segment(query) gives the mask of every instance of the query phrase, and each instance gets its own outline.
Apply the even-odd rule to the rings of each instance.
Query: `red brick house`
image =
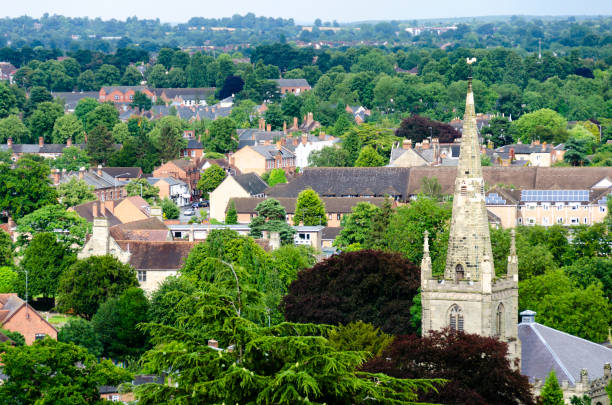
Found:
[[[7,330],[21,333],[24,336],[26,344],[30,345],[36,340],[42,339],[48,336],[57,340],[57,330],[48,322],[35,310],[23,300],[18,297],[17,293],[9,293],[7,294],[0,294],[0,327]]]
[[[280,93],[283,94],[290,93],[299,94],[305,91],[311,90],[311,86],[306,79],[274,79],[273,81],[277,83]]]
[[[99,92],[99,101],[104,102],[109,101],[115,103],[130,103],[133,101],[133,97],[136,91],[143,93],[153,100],[155,100],[155,94],[144,86],[103,86]]]
[[[172,177],[188,184],[192,196],[198,194],[196,187],[200,178],[200,174],[198,160],[175,159],[164,164],[153,171],[153,177],[160,178]]]

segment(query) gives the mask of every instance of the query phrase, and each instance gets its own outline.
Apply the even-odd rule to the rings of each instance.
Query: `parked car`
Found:
[[[187,216],[191,216],[195,215],[195,211],[192,209],[190,209],[185,211],[184,210],[183,215]]]
[[[195,202],[191,204],[191,208],[198,208],[200,203],[199,202]]]
[[[208,200],[204,200],[199,202],[195,202],[190,206],[193,208],[208,207],[209,205],[209,204]]]

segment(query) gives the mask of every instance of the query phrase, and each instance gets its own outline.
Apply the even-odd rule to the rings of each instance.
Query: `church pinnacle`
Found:
[[[482,172],[480,147],[477,130],[475,108],[471,77],[469,77],[460,153],[455,184],[453,205],[447,257],[445,271],[445,278],[457,281],[462,280],[489,280],[492,276],[492,253],[485,199],[484,182]]]

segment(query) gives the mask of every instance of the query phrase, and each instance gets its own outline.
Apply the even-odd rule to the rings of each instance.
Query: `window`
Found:
[[[38,333],[36,334],[35,335],[35,340],[40,340],[44,339],[47,335],[46,334]]]
[[[504,320],[504,307],[502,303],[500,303],[497,308],[495,319],[495,336],[502,337],[504,336],[505,329]]]
[[[116,96],[115,94],[114,99],[118,101],[119,100],[119,96],[117,94]]]
[[[341,215],[339,212],[337,215],[337,220],[341,220]]]
[[[586,217],[584,217],[584,224],[588,224],[588,218]]]
[[[577,204],[573,204],[571,207],[572,210],[578,210],[578,206],[579,207]]]
[[[120,398],[119,395],[113,394],[111,397],[111,401],[114,402],[119,402]]]
[[[548,217],[544,217],[542,220],[542,224],[545,225],[549,225],[549,219]]]
[[[523,222],[521,217],[519,217],[518,220],[518,224],[522,224],[522,222]]]
[[[449,326],[451,330],[455,330],[462,331],[464,330],[464,321],[462,311],[460,307],[455,304],[450,308],[449,317]]]
[[[572,217],[570,222],[572,223],[570,224],[579,224],[579,218],[576,217]]]
[[[527,207],[528,210],[535,210],[536,208],[536,204],[528,204]]]
[[[527,219],[527,223],[530,225],[535,225],[536,223],[536,219],[532,217],[531,217]]]
[[[543,209],[543,210],[548,211],[549,209],[549,204],[544,204],[542,205]]]
[[[461,195],[464,196],[467,194],[467,186],[463,185],[462,185],[460,189]]]
[[[562,203],[558,203],[556,206],[558,211],[562,210],[564,208],[564,204]]]
[[[604,206],[600,206],[599,209],[599,211],[603,213],[606,212],[606,207]]]
[[[196,156],[196,151],[194,150],[191,151],[191,156],[194,157]]]
[[[146,282],[146,277],[147,273],[146,271],[138,270],[137,273],[137,277],[139,282]]]
[[[559,224],[563,224],[564,221],[562,217],[558,217],[557,219],[557,223]]]
[[[462,264],[457,264],[455,268],[455,277],[456,281],[463,280],[465,275],[465,272],[463,267]]]

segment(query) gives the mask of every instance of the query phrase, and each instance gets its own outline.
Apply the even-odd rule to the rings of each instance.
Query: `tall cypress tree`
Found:
[[[563,397],[563,392],[560,387],[554,370],[551,370],[541,391],[540,396],[540,405],[562,405],[565,403]]]

